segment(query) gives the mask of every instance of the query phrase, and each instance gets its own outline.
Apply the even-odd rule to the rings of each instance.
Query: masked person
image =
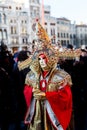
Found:
[[[24,93],[28,109],[26,113],[25,120],[25,122],[28,126],[27,130],[66,130],[69,124],[71,118],[72,108],[72,98],[71,87],[72,83],[71,78],[69,74],[63,70],[57,68],[57,59],[54,52],[48,48],[46,48],[38,51],[34,54],[34,58],[33,61],[30,66],[31,71],[26,75]]]

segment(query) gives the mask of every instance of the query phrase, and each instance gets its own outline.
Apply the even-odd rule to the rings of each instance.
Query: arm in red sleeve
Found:
[[[30,105],[30,104],[32,96],[32,87],[31,87],[27,85],[25,85],[24,90],[24,95],[27,106],[28,108]]]
[[[70,121],[72,109],[72,96],[71,89],[69,85],[64,86],[66,87],[60,89],[56,92],[57,91],[51,92],[46,92],[46,97],[50,104],[52,109],[53,110],[55,114],[62,126],[63,126],[64,130],[67,128]]]

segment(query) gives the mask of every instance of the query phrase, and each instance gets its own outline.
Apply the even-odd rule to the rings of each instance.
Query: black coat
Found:
[[[15,122],[13,121],[17,119],[15,119],[16,111],[16,96],[13,94],[15,94],[14,89],[14,84],[11,77],[9,75],[6,71],[6,70],[0,67],[0,123],[7,122]]]

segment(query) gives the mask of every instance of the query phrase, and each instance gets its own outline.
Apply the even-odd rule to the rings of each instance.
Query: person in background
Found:
[[[75,129],[76,130],[87,130],[87,51],[86,46],[82,45],[81,50],[81,54],[79,58],[79,60],[75,60],[74,64],[73,62],[72,80],[73,84],[72,89],[73,98],[74,112]]]
[[[18,62],[21,62],[25,60],[29,57],[30,53],[30,52],[22,50],[19,52],[17,52],[15,57],[17,60],[16,66],[14,67],[13,72],[13,76],[15,83],[14,81],[15,87],[15,91],[17,99],[17,112],[16,116],[17,114],[16,119],[17,123],[16,124],[16,129],[19,130],[26,130],[26,125],[24,123],[24,118],[26,110],[26,104],[23,92],[24,88],[25,78],[26,75],[29,71],[30,70],[29,67],[27,67],[24,69],[20,71],[19,72],[18,66]]]
[[[11,127],[12,129],[13,130],[16,130],[14,129],[16,125],[16,109],[17,111],[16,106],[16,97],[15,90],[14,81],[12,76],[13,62],[14,64],[12,56],[9,52],[7,46],[3,43],[2,45],[1,43],[0,49],[1,47],[0,52],[0,126],[1,130],[12,130],[10,129]]]

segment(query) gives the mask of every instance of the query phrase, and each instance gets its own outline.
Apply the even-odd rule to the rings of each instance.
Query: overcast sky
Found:
[[[82,23],[87,24],[87,0],[44,0],[44,4],[46,5],[50,5],[51,7],[51,16],[58,17],[65,17],[72,21],[72,22],[76,21],[76,23]],[[25,1],[25,2],[28,7],[28,1],[30,0],[15,0],[18,1]],[[43,0],[39,0],[41,1]]]
[[[76,23],[86,23],[87,25],[87,0],[44,0],[44,3],[47,4],[51,5],[51,15],[57,17],[65,17],[73,21],[76,21]]]

